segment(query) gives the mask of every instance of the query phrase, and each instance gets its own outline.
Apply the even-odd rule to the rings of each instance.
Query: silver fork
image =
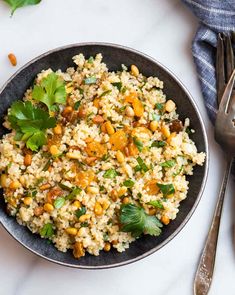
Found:
[[[194,295],[207,295],[211,285],[213,275],[216,253],[217,244],[220,222],[224,198],[231,168],[234,156],[235,156],[235,97],[233,94],[233,89],[235,81],[235,70],[233,70],[228,82],[227,85],[224,86],[226,80],[225,73],[221,66],[221,72],[219,76],[219,83],[218,87],[224,87],[221,102],[219,97],[218,102],[220,102],[215,125],[215,139],[221,146],[226,153],[227,164],[222,183],[210,229],[208,235],[205,246],[202,253],[194,281]],[[226,68],[228,73],[231,69],[231,64],[228,64]],[[226,45],[230,48],[231,43]],[[232,65],[234,67],[233,62]],[[233,61],[233,54],[232,59]]]

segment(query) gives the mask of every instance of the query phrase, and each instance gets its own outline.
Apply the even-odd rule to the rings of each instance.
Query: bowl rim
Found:
[[[206,130],[201,114],[197,105],[189,91],[179,78],[170,70],[156,59],[140,51],[127,46],[106,42],[81,42],[57,47],[41,54],[29,61],[15,72],[3,85],[0,90],[0,95],[11,81],[23,70],[40,59],[49,55],[52,53],[71,48],[75,47],[88,46],[101,46],[113,48],[120,49],[131,52],[137,55],[139,55],[150,61],[160,67],[172,77],[179,85],[183,89],[191,103],[198,117],[199,121],[201,125],[203,138],[205,145],[205,151],[206,155],[205,166],[204,174],[200,189],[194,204],[182,223],[180,225],[168,238],[163,241],[158,245],[150,250],[134,258],[130,259],[120,262],[111,264],[94,266],[78,265],[59,261],[48,257],[32,249],[24,243],[13,233],[8,229],[7,225],[3,223],[0,218],[0,223],[7,232],[19,243],[29,251],[46,260],[57,264],[63,266],[79,269],[91,270],[102,269],[107,269],[114,268],[126,265],[135,262],[144,258],[152,254],[163,247],[173,239],[184,227],[192,216],[200,201],[205,188],[206,181],[208,176],[209,164],[209,157],[208,140]]]

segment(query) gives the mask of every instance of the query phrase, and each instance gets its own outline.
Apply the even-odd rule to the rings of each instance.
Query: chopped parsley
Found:
[[[115,82],[111,83],[113,86],[117,87],[117,88],[120,92],[122,88],[122,82]]]
[[[133,141],[137,148],[140,152],[143,150],[143,143],[139,140],[138,140],[136,136],[135,138],[134,136]]]
[[[44,225],[40,231],[40,235],[45,238],[49,238],[53,236],[54,234],[53,225],[50,223],[48,223]]]
[[[123,185],[127,187],[128,188],[132,188],[134,186],[135,182],[133,180],[129,179],[127,181],[126,179],[123,183]]]
[[[159,147],[157,148],[163,147],[167,144],[166,143],[165,141],[159,141],[155,140],[157,141],[153,141],[151,145],[151,147]]]
[[[137,159],[136,159],[138,163],[138,165],[134,168],[136,172],[141,171],[139,172],[144,172],[144,173],[148,171],[149,169],[145,163],[144,162],[142,158],[141,157],[137,157]]]
[[[157,183],[157,185],[160,189],[163,194],[164,198],[165,197],[174,193],[175,191],[173,184],[165,184]]]
[[[172,160],[169,160],[159,164],[161,165],[159,166],[166,168],[170,168],[174,166],[175,166],[176,162],[173,158]]]
[[[76,210],[75,214],[78,219],[83,215],[86,213],[86,207],[82,206],[84,207],[79,208],[81,209]]]
[[[152,206],[156,208],[163,209],[164,209],[164,207],[161,201],[159,200],[154,200],[147,203],[147,204]]]
[[[107,170],[106,170],[103,176],[105,178],[113,179],[114,178],[118,175],[117,171],[114,169],[109,169]]]

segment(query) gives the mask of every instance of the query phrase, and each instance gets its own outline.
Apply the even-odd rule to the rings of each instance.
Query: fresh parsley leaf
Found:
[[[89,225],[89,223],[87,222],[83,222],[79,225],[82,227],[88,227]]]
[[[75,197],[81,193],[82,189],[78,187],[74,187],[76,188],[73,188],[71,192],[66,196],[66,200],[71,200],[75,198]]]
[[[100,98],[112,92],[112,90],[109,90],[105,91],[99,96]]]
[[[127,87],[125,86],[124,86],[121,91],[122,95],[123,94],[127,91]]]
[[[16,136],[15,140],[21,140],[26,142],[26,146],[33,151],[37,151],[42,145],[46,144],[47,140],[46,138],[45,131],[47,128],[51,128],[55,127],[56,123],[56,119],[49,116],[48,112],[45,111],[37,107],[34,107],[30,101],[23,102],[21,101],[17,101],[12,104],[8,115],[8,119],[12,128],[16,130],[17,138]]]
[[[71,192],[73,189],[70,187],[62,183],[58,183],[58,186],[64,190]]]
[[[160,235],[161,231],[160,227],[162,227],[162,226],[161,222],[154,216],[147,215],[144,209],[133,204],[126,204],[121,206],[120,213],[120,222],[122,226],[121,230],[125,232],[131,232],[134,237],[139,237],[142,233],[149,234],[155,236],[156,236]]]
[[[156,103],[155,105],[156,109],[158,109],[160,111],[164,110],[163,109],[163,104],[161,103]]]
[[[78,110],[79,106],[80,108],[81,101],[77,101],[76,103],[75,101],[74,108],[76,110]]]
[[[129,179],[127,181],[126,179],[123,183],[123,185],[127,187],[128,188],[132,188],[134,186],[135,182],[133,180]]]
[[[100,192],[101,192],[105,191],[105,187],[104,186],[100,186],[99,188]]]
[[[43,171],[47,171],[50,166],[51,166],[52,162],[53,162],[51,158],[50,158],[45,165],[42,170]]]
[[[173,158],[172,160],[169,160],[159,164],[161,165],[159,166],[166,168],[170,168],[174,166],[175,166],[176,162]]]
[[[163,147],[167,144],[166,143],[165,141],[159,141],[155,140],[157,141],[153,141],[151,145],[151,147],[159,147],[157,148]]]
[[[79,208],[81,209],[76,210],[75,214],[78,219],[83,215],[86,213],[86,207],[82,206],[84,207]]]
[[[82,96],[84,94],[84,90],[82,88],[78,87],[79,92]]]
[[[136,159],[138,163],[138,165],[134,168],[136,172],[140,171],[143,172],[147,172],[149,169],[142,159],[141,157],[137,157],[137,159]]]
[[[92,76],[84,79],[84,84],[86,85],[95,84],[97,80],[95,76]]]
[[[137,148],[140,152],[143,150],[143,143],[139,140],[138,140],[136,136],[135,138],[134,136],[133,141]]]
[[[88,63],[92,64],[94,61],[94,59],[91,55],[88,60]]]
[[[187,127],[186,130],[185,130],[188,135],[191,135],[193,133],[191,128],[189,127]]]
[[[120,92],[122,87],[122,82],[115,82],[111,83],[113,86],[117,87],[117,88]]]
[[[115,178],[118,174],[116,170],[111,168],[111,169],[106,170],[103,176],[104,178],[108,178],[111,179]]]
[[[63,197],[58,197],[54,202],[54,207],[57,209],[59,209],[64,206],[65,202],[65,198]]]
[[[173,194],[175,191],[173,184],[165,184],[157,183],[157,185],[160,189],[163,194],[164,197],[168,195]]]
[[[161,201],[159,200],[154,200],[147,203],[147,204],[160,209],[164,209],[164,207]]]
[[[42,1],[40,0],[4,0],[6,3],[10,5],[11,9],[11,15],[13,15],[16,9],[26,6],[31,5],[35,5],[40,3]]]
[[[66,103],[66,94],[65,83],[62,78],[53,72],[44,78],[43,78],[39,85],[35,85],[33,89],[32,94],[33,99],[34,99],[43,103],[47,106],[50,111],[52,111],[56,103],[65,105]]]
[[[106,154],[102,156],[101,161],[105,161],[109,158],[109,154]]]
[[[178,169],[179,170],[174,173],[173,172],[173,176],[176,176],[180,174],[183,169],[183,165]]]
[[[49,238],[54,235],[53,225],[50,223],[48,223],[44,225],[40,231],[40,235],[45,238]]]

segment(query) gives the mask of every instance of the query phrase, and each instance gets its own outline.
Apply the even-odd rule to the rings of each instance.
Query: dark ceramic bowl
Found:
[[[15,239],[32,252],[50,261],[63,265],[77,268],[90,269],[96,269],[109,268],[124,265],[136,261],[153,253],[162,247],[177,235],[187,222],[197,206],[200,200],[206,180],[208,168],[208,147],[206,134],[202,119],[196,105],[188,91],[182,84],[168,69],[152,58],[132,49],[117,45],[100,43],[87,43],[66,46],[48,52],[36,58],[27,64],[8,80],[0,92],[0,117],[2,120],[8,108],[14,100],[21,99],[25,91],[33,82],[36,75],[41,71],[50,67],[54,70],[60,69],[64,70],[73,65],[72,58],[75,54],[82,53],[87,57],[98,53],[102,53],[104,61],[110,70],[119,70],[121,64],[130,65],[135,64],[145,76],[157,76],[165,83],[164,91],[168,97],[172,98],[176,103],[178,107],[177,111],[182,119],[189,117],[191,121],[191,127],[197,131],[192,136],[199,150],[207,153],[207,159],[203,167],[195,166],[194,175],[188,178],[190,182],[187,199],[181,203],[179,212],[176,219],[167,226],[163,228],[162,234],[158,237],[145,236],[132,243],[129,249],[122,253],[118,253],[115,249],[107,253],[102,251],[98,257],[87,254],[83,258],[76,260],[70,251],[63,253],[59,251],[52,245],[37,235],[32,233],[25,227],[19,225],[14,218],[8,216],[5,210],[5,204],[2,197],[0,199],[0,221],[3,226]],[[0,137],[6,132],[0,123]]]

